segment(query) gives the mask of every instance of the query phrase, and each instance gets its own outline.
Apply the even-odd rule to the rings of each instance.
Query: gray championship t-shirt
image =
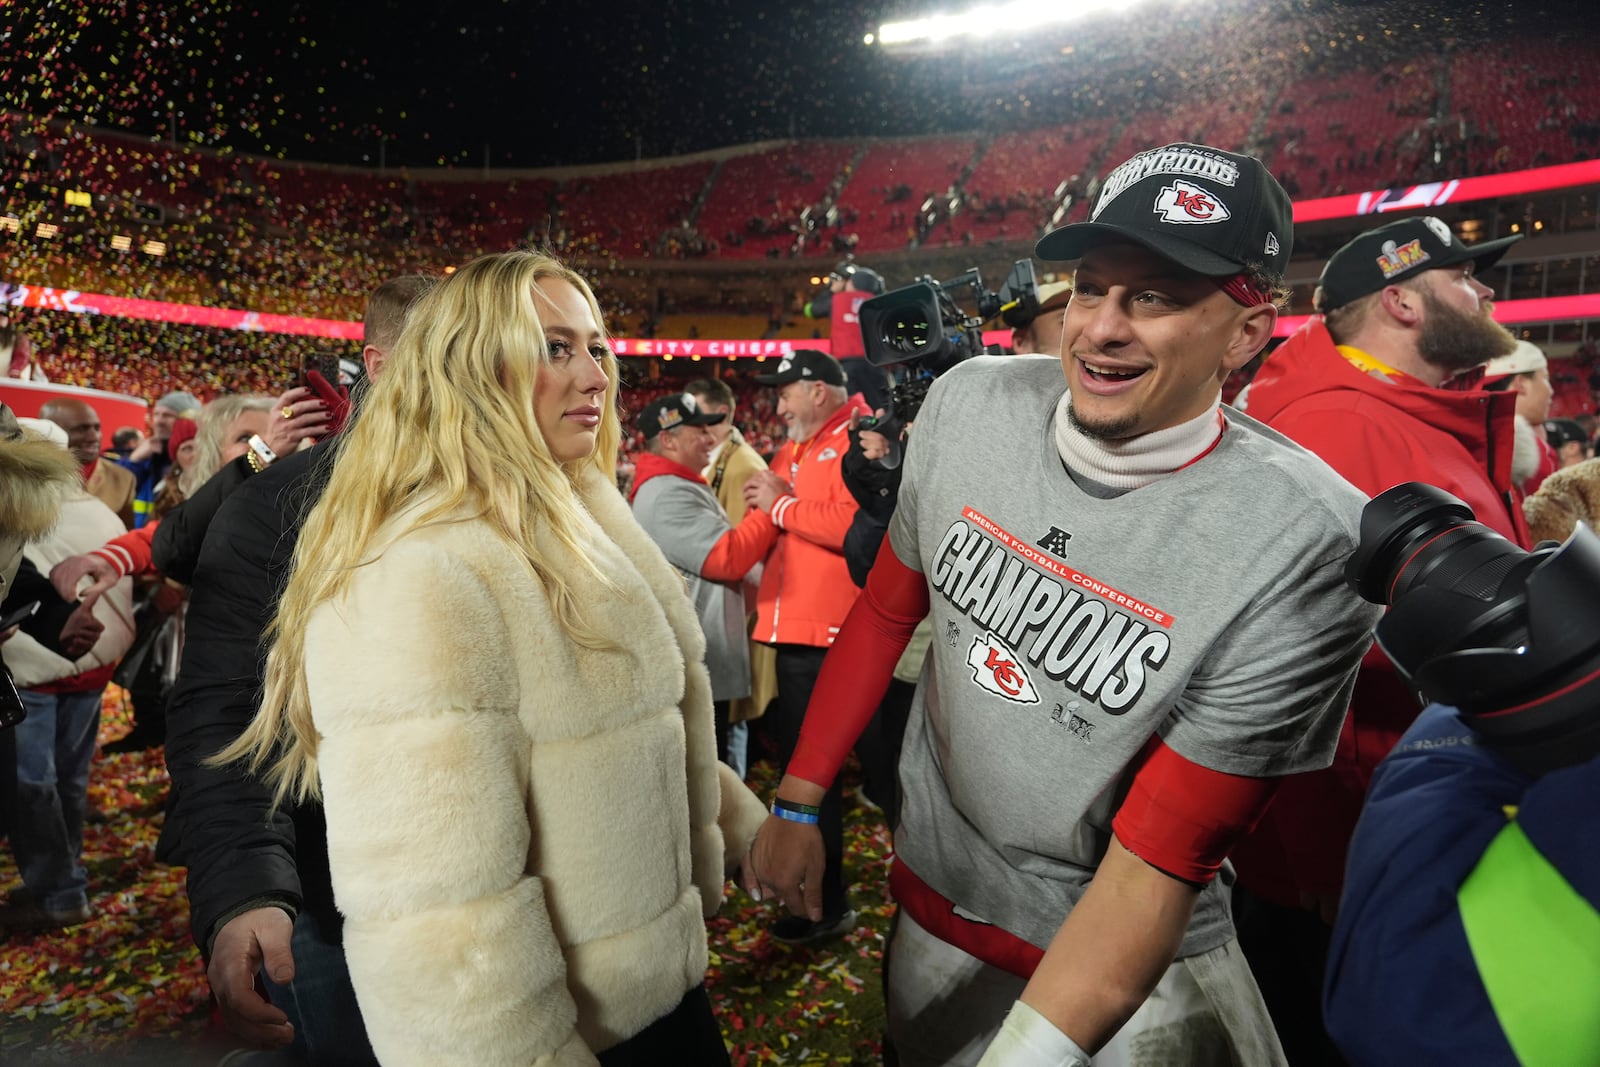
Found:
[[[970,913],[1045,949],[1092,876],[1110,841],[1111,822],[1129,787],[1126,768],[1153,734],[1196,764],[1241,776],[1276,776],[1325,767],[1332,758],[1358,665],[1379,613],[1345,586],[1341,569],[1357,544],[1363,496],[1311,453],[1241,413],[1226,410],[1227,432],[1205,458],[1148,486],[1114,496],[1085,492],[1066,471],[1054,440],[1054,418],[1066,384],[1057,358],[1030,356],[970,359],[935,383],[914,427],[890,539],[899,560],[927,575],[933,647],[918,688],[902,752],[903,816],[895,841],[898,858],[929,886]],[[1203,891],[1179,956],[1205,952],[1232,937],[1227,898],[1231,867]]]
[[[699,573],[714,545],[731,527],[726,514],[708,486],[669,474],[651,478],[639,487],[632,504],[636,520],[661,549],[668,562],[683,575],[706,639],[706,660],[714,700],[729,700],[750,695],[750,667],[742,589],[702,578]]]

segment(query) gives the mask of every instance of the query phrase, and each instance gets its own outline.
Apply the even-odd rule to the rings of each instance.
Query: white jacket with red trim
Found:
[[[846,488],[841,473],[842,459],[850,444],[848,426],[851,413],[871,414],[859,396],[850,397],[811,438],[799,445],[787,440],[774,457],[770,468],[791,483],[791,493],[776,500],[770,514],[780,533],[765,562],[757,599],[757,620],[752,636],[759,642],[829,647],[859,591],[851,579],[843,552],[844,538],[859,507]]]

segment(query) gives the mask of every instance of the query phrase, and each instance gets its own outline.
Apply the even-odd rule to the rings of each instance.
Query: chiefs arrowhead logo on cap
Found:
[[[1162,189],[1155,202],[1155,211],[1164,221],[1179,224],[1206,224],[1224,221],[1231,217],[1231,213],[1214,192],[1185,180],[1175,180],[1172,184]]]

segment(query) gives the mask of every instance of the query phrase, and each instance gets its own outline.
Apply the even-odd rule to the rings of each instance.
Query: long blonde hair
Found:
[[[243,758],[254,774],[276,753],[267,775],[277,802],[318,796],[317,742],[306,679],[304,634],[315,609],[345,592],[357,567],[373,561],[400,533],[436,523],[484,521],[522,558],[549,597],[553,613],[571,640],[593,648],[611,644],[584,624],[561,562],[540,558],[533,533],[542,528],[598,580],[611,585],[585,552],[576,482],[592,469],[612,478],[621,437],[616,359],[608,348],[602,360],[608,380],[596,450],[589,457],[562,465],[553,457],[535,421],[535,382],[550,364],[535,285],[551,278],[569,282],[583,294],[603,332],[603,320],[593,292],[581,277],[545,253],[518,251],[481,257],[437,285],[417,302],[352,425],[339,439],[328,488],[305,522],[294,555],[291,577],[267,636],[271,642],[263,704],[248,730],[212,760],[215,764]],[[399,529],[379,530],[419,498],[426,502]]]

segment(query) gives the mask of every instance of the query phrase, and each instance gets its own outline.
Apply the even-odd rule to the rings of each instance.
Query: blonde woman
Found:
[[[765,815],[757,799],[715,756],[710,694],[698,621],[681,581],[632,518],[611,477],[621,432],[615,406],[617,372],[593,294],[581,278],[541,253],[515,252],[475,260],[421,298],[340,450],[325,495],[306,520],[273,633],[264,703],[249,732],[218,757],[264,768],[280,802],[320,795],[327,817],[329,860],[350,972],[373,1048],[383,1065],[728,1063],[702,984],[707,956],[703,920],[718,908],[725,878]]]

